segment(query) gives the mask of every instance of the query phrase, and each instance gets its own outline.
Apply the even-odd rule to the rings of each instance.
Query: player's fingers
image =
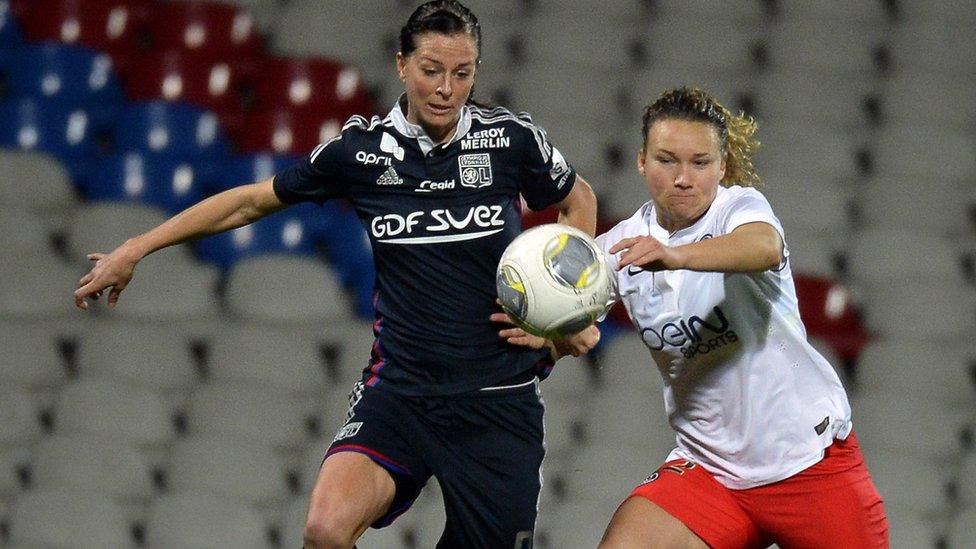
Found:
[[[105,257],[105,253],[91,253],[86,255],[89,260],[96,261],[100,260]]]
[[[94,276],[91,272],[87,273],[87,274],[80,278],[76,285],[76,288],[81,288],[89,283],[93,280]]]
[[[513,322],[507,314],[503,313],[492,313],[489,318],[492,322],[497,322],[509,324],[513,324]]]
[[[504,339],[513,338],[523,337],[527,336],[526,332],[520,328],[507,328],[499,331],[499,336]]]
[[[124,288],[125,287],[115,286],[110,290],[108,297],[107,303],[109,308],[113,308],[114,309],[118,301],[120,295]]]
[[[613,245],[608,251],[608,252],[612,254],[628,248],[629,248],[639,240],[635,237],[631,237],[622,239]]]

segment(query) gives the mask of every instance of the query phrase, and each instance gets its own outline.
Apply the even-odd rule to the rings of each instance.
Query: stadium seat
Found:
[[[17,388],[5,383],[0,390],[0,417],[5,418],[0,424],[0,447],[26,447],[41,436],[41,425],[38,415],[40,411],[39,407],[29,392],[25,389]]]
[[[122,89],[116,77],[111,58],[107,55],[84,46],[68,45],[52,42],[40,44],[28,44],[10,52],[10,62],[0,69],[6,73],[6,84],[11,98],[35,98],[46,104],[57,104],[59,109],[65,110],[75,107],[86,108],[95,116],[101,127],[108,126],[123,98]]]
[[[960,255],[946,236],[909,229],[892,220],[881,227],[859,231],[849,238],[847,256],[848,272],[853,281],[870,286],[883,285],[893,279],[913,279],[921,281],[929,277],[956,280],[958,285],[964,282]],[[926,260],[923,265],[915,254],[904,254],[904,250],[925,250]],[[951,206],[945,203],[943,212]],[[931,215],[939,215],[937,211],[931,211]]]
[[[918,177],[906,173],[888,172],[871,178],[858,185],[856,197],[859,217],[865,226],[878,230],[890,230],[897,233],[909,230],[927,238],[960,236],[972,230],[969,208],[972,191],[961,181],[930,178],[921,186]],[[944,244],[937,248],[942,251]]]
[[[208,375],[216,383],[244,383],[266,387],[297,395],[318,395],[328,380],[325,360],[322,347],[326,341],[324,337],[313,332],[304,333],[293,329],[281,329],[259,324],[224,324],[213,334],[210,344]]]
[[[120,304],[111,314],[130,320],[189,321],[214,319],[218,314],[218,303],[215,297],[220,273],[215,268],[187,260],[186,256],[181,249],[166,249],[152,254],[140,262],[137,274],[121,299]]]
[[[880,174],[900,174],[952,182],[968,180],[972,174],[972,166],[976,164],[976,149],[972,135],[968,132],[939,127],[935,128],[911,124],[907,126],[886,125],[878,136],[874,146],[875,162]],[[939,143],[924,155],[917,154],[917,145],[921,143]]]
[[[947,542],[947,547],[971,547],[976,545],[976,531],[971,527],[976,521],[976,506],[970,506],[959,512],[953,519],[946,538]]]
[[[10,5],[7,0],[2,0],[0,3],[0,50],[4,50],[13,49],[23,44],[24,38],[20,26],[12,14]]]
[[[883,85],[881,97],[882,117],[885,122],[902,127],[924,126],[957,130],[971,128],[976,124],[976,100],[973,96],[969,79],[961,75],[943,73],[926,68],[924,72],[916,70],[899,71],[886,79]],[[926,93],[939,97],[940,101],[918,101]]]
[[[846,130],[818,124],[801,125],[785,120],[759,118],[757,137],[762,145],[755,157],[755,162],[759,173],[769,184],[768,190],[775,192],[776,188],[785,186],[797,192],[816,193],[816,187],[836,185],[846,183],[859,174],[855,156],[859,142],[857,136]]]
[[[858,438],[864,448],[920,458],[942,460],[956,458],[961,452],[961,434],[964,423],[963,414],[948,407],[938,400],[934,401],[920,396],[886,388],[880,391],[862,390],[850,396],[854,428]],[[891,402],[898,402],[894,407]]]
[[[173,155],[185,158],[205,158],[220,161],[227,153],[229,148],[218,120],[214,114],[194,106],[180,102],[150,101],[129,102],[122,110],[114,136],[115,152],[140,151],[150,153]]]
[[[367,117],[373,115],[373,108],[369,103],[359,70],[336,59],[309,57],[300,58],[280,57],[269,57],[263,61],[256,73],[261,76],[254,83],[254,109],[264,111],[283,109],[296,113],[324,116],[345,120],[354,113]]]
[[[67,235],[66,247],[69,259],[78,264],[87,264],[87,254],[95,252],[109,252],[125,242],[128,238],[148,231],[166,221],[167,217],[160,209],[149,205],[108,202],[82,204],[74,210],[69,220],[70,231]]]
[[[841,17],[831,18],[829,26],[821,19],[783,18],[770,28],[768,44],[769,66],[774,69],[802,73],[815,76],[849,77],[854,78],[877,73],[872,54],[881,42],[883,26],[880,21],[873,24],[859,23],[852,19]]]
[[[706,70],[733,73],[738,71],[747,72],[755,68],[754,49],[760,47],[763,36],[763,26],[741,21],[710,16],[706,17],[689,18],[664,13],[642,29],[641,39],[645,46],[647,58],[652,67],[681,67],[690,64]],[[715,36],[722,36],[724,40],[715,40]]]
[[[936,549],[943,546],[937,541],[942,537],[939,532],[940,528],[933,525],[931,520],[926,520],[910,510],[903,510],[886,503],[886,516],[889,526],[889,537],[890,547],[898,547],[928,549]],[[956,547],[954,544],[947,547]]]
[[[958,496],[959,502],[965,506],[976,505],[976,454],[970,453],[964,457],[959,467],[955,484],[958,489]]]
[[[344,10],[323,10],[320,2],[316,0],[298,0],[290,2],[281,9],[272,31],[271,49],[278,55],[301,57],[308,56],[341,57],[348,60],[367,74],[381,74],[385,71],[393,71],[400,27],[410,14],[403,4],[392,4],[385,0],[363,0],[356,3],[356,9]],[[348,44],[358,44],[356,48],[350,48]]]
[[[196,373],[191,350],[191,336],[183,327],[160,325],[153,323],[134,323],[130,321],[86,323],[86,328],[79,338],[77,353],[79,375],[83,378],[107,378],[160,391],[187,391],[196,380]]]
[[[20,20],[27,38],[33,41],[58,41],[68,44],[82,44],[111,55],[122,75],[130,67],[134,56],[145,46],[144,28],[153,11],[155,1],[148,0],[15,0],[15,4],[19,5]]]
[[[0,231],[5,237],[0,243],[0,252],[6,255],[17,254],[33,254],[56,258],[52,243],[52,237],[50,229],[44,225],[40,217],[32,213],[11,207],[0,206]]]
[[[203,260],[213,264],[224,270],[229,269],[239,261],[247,257],[269,254],[298,255],[309,256],[316,254],[315,229],[309,217],[303,214],[315,205],[304,205],[273,214],[248,225],[200,240],[195,245],[198,256]]]
[[[286,471],[280,459],[270,450],[261,445],[244,443],[224,438],[212,438],[197,435],[182,439],[174,445],[167,471],[168,484],[175,492],[186,491],[203,491],[234,501],[255,505],[279,503],[287,498]]]
[[[56,158],[44,153],[33,151],[0,150],[0,163],[5,167],[0,177],[0,208],[9,208],[36,215],[55,226],[59,226],[63,222],[56,219],[63,216],[76,205],[77,199],[68,170]]]
[[[140,59],[139,65],[130,72],[126,85],[128,97],[135,100],[147,100],[160,99],[170,101],[184,101],[221,114],[242,109],[240,90],[242,76],[240,66],[231,58],[211,58],[177,50],[159,52]]]
[[[312,434],[310,427],[314,422],[318,406],[314,397],[299,398],[292,394],[257,384],[223,381],[200,386],[193,393],[187,405],[188,428],[191,433],[202,435],[223,437],[263,447],[278,449],[294,448]]]
[[[788,71],[768,71],[759,78],[755,86],[756,116],[763,119],[791,122],[796,125],[812,124],[817,126],[828,124],[832,127],[856,131],[864,127],[869,121],[865,100],[876,88],[871,81],[862,78],[817,76]],[[760,137],[764,131],[760,123]]]
[[[346,118],[323,114],[319,115],[299,115],[286,110],[276,110],[272,112],[256,112],[245,115],[238,133],[234,136],[236,144],[244,154],[263,153],[270,153],[281,155],[303,156],[309,154],[319,144],[325,142],[339,134]]]
[[[800,0],[781,0],[776,3],[777,18],[789,24],[790,21],[819,20],[828,22],[839,21],[864,25],[879,24],[884,20],[885,14],[883,10],[884,6],[881,2],[875,3],[811,3]]]
[[[152,496],[153,491],[151,466],[147,458],[128,442],[108,436],[94,436],[87,434],[56,435],[43,439],[34,450],[30,466],[32,486],[39,489],[65,488],[88,494],[107,496],[121,500],[144,501]]]
[[[41,100],[28,98],[9,102],[0,103],[0,119],[7,121],[0,129],[0,146],[28,151],[38,151],[52,154],[65,164],[74,176],[84,173],[86,161],[94,156],[97,150],[93,134],[93,122],[89,113],[82,109],[65,110],[55,105],[47,105]]]
[[[976,305],[971,287],[964,285],[954,276],[950,277],[933,275],[924,278],[888,279],[881,285],[864,288],[866,296],[864,310],[866,323],[871,332],[895,338],[923,338],[933,343],[954,343],[968,338],[976,329]]]
[[[138,152],[130,152],[101,158],[96,165],[90,180],[79,185],[79,189],[88,200],[94,201],[137,202],[157,207],[171,214],[175,214],[202,200],[205,196],[207,173],[202,163],[176,157],[152,155]]]
[[[856,361],[865,345],[870,341],[870,335],[865,327],[846,287],[834,279],[804,274],[794,274],[794,284],[800,312],[808,337],[823,340],[843,361]],[[846,364],[831,364],[836,369],[842,368]]]
[[[261,515],[251,507],[237,501],[206,492],[205,488],[197,487],[195,492],[179,492],[165,495],[155,499],[150,509],[146,527],[146,543],[152,547],[179,547],[201,549],[215,546],[248,549],[265,549],[268,545]]]
[[[237,58],[244,59],[253,58],[263,53],[263,49],[253,16],[247,11],[238,9],[234,6],[212,1],[171,1],[158,4],[150,30],[154,41],[153,46],[158,51],[179,50],[220,55],[226,58]]]
[[[652,13],[655,17],[666,16],[690,19],[707,18],[715,18],[753,24],[759,24],[766,14],[764,3],[755,1],[714,3],[702,2],[688,2],[684,0],[655,0],[652,4],[654,9]],[[629,2],[632,4],[641,2]]]
[[[0,348],[4,349],[0,357],[0,381],[4,386],[31,389],[55,386],[65,380],[66,376],[59,350],[60,342],[53,332],[41,329],[32,323],[7,321],[0,324]]]
[[[788,250],[791,270],[795,276],[800,275],[805,275],[830,279],[837,279],[839,274],[838,259],[843,255],[840,250],[844,249],[845,240],[843,235],[831,230],[817,230],[810,228],[795,227],[787,215],[781,217],[785,219],[786,243]],[[777,205],[773,204],[774,212]]]
[[[130,535],[130,525],[126,519],[122,506],[107,497],[84,491],[76,491],[58,488],[25,492],[16,500],[10,521],[10,541],[13,546],[28,547],[125,547],[133,545],[134,541]]]
[[[74,283],[82,274],[53,256],[42,254],[19,256],[16,261],[7,261],[0,264],[0,276],[7,282],[0,287],[0,303],[4,304],[0,312],[0,319],[18,318],[23,319],[54,320],[76,314],[70,293]]]
[[[903,455],[867,448],[865,459],[874,482],[886,505],[911,510],[921,515],[944,512],[950,508],[949,494],[947,488],[948,480],[945,468],[940,464],[929,459]]]
[[[210,182],[210,193],[217,193],[238,186],[263,181],[273,177],[297,161],[296,157],[263,153],[259,154],[232,156],[216,170]]]
[[[908,18],[899,25],[899,30],[888,37],[887,44],[890,49],[891,64],[894,71],[903,71],[907,74],[920,71],[937,71],[944,74],[954,74],[958,75],[971,74],[976,68],[976,51],[973,47],[972,24],[967,24],[963,18],[957,18],[941,21],[936,18]],[[959,5],[963,11],[971,12],[970,6],[963,2],[944,2],[930,5],[941,6]]]
[[[242,320],[281,322],[330,322],[352,318],[352,310],[347,297],[329,270],[319,262],[311,259],[289,256],[268,255],[245,259],[236,263],[229,273],[226,291],[226,304],[230,313]]]
[[[578,11],[566,7],[525,19],[520,39],[522,50],[521,56],[529,66],[542,66],[557,67],[567,72],[619,70],[633,66],[635,58],[627,54],[634,49],[641,32],[640,20],[610,9],[606,10],[601,17],[581,17]],[[599,36],[600,40],[593,40],[586,49],[575,46],[580,36]],[[646,39],[653,41],[653,32]],[[598,81],[583,78],[593,84]]]
[[[95,434],[120,438],[143,447],[158,447],[172,441],[175,435],[175,429],[172,420],[172,406],[156,391],[108,379],[81,379],[65,386],[61,393],[55,409],[55,431],[61,433]]]

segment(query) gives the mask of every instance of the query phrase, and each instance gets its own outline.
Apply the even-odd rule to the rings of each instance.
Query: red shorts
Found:
[[[732,490],[718,483],[711,474],[693,462],[681,460],[667,462],[629,495],[648,499],[682,522],[713,549],[765,547],[774,542],[783,547],[822,548],[888,548],[888,526],[882,501],[868,473],[856,437],[852,434],[845,440],[835,440],[821,461],[793,476],[778,482],[750,489]]]

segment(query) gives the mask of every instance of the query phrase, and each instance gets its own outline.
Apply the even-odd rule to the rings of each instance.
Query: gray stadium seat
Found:
[[[23,447],[37,439],[41,433],[41,425],[38,418],[39,409],[33,397],[25,390],[15,388],[5,384],[0,391],[0,434],[0,447]]]
[[[888,279],[883,286],[865,287],[865,320],[869,330],[876,334],[904,338],[924,338],[933,343],[955,344],[970,337],[976,328],[976,306],[971,288],[960,283],[958,277],[932,276],[924,278],[900,279]]]
[[[967,507],[961,511],[952,519],[952,523],[946,537],[948,542],[947,546],[954,549],[959,548],[972,547],[976,546],[976,529],[973,528],[973,524],[976,524],[976,507]]]
[[[890,172],[871,178],[858,185],[857,193],[858,213],[865,227],[905,231],[910,230],[921,235],[940,236],[964,235],[973,229],[968,210],[972,193],[961,181],[929,179],[923,186],[917,177],[909,175]]]
[[[153,494],[151,466],[146,456],[128,442],[112,437],[83,434],[57,435],[43,439],[33,453],[31,464],[32,486],[43,489],[55,489],[61,487],[88,494],[97,494],[114,498],[134,500],[148,500]]]
[[[156,447],[174,440],[175,430],[172,421],[172,408],[161,395],[152,390],[106,379],[81,379],[65,386],[60,395],[55,412],[55,431],[62,433],[85,433],[119,437],[144,447]]]
[[[267,255],[250,258],[237,262],[229,273],[226,291],[226,303],[230,313],[241,320],[280,322],[302,322],[315,323],[341,321],[352,318],[352,313],[348,298],[332,272],[320,262],[309,258]]]
[[[176,547],[200,549],[215,547],[225,547],[265,549],[268,543],[261,516],[251,507],[233,499],[202,492],[206,488],[198,487],[196,492],[182,491],[156,498],[150,510],[146,528],[147,545],[151,547]]]
[[[964,282],[959,262],[959,255],[945,236],[895,227],[893,223],[882,228],[868,229],[856,232],[849,242],[847,255],[849,273],[854,280],[871,285],[883,284],[892,279],[913,278],[919,280],[929,277],[956,280],[958,285]],[[924,252],[926,260],[920,262],[918,254]]]
[[[887,452],[868,447],[864,450],[867,454],[865,458],[873,480],[885,504],[913,511],[920,516],[947,511],[950,507],[947,489],[948,478],[946,478],[945,467],[933,460]]]
[[[693,20],[704,18],[726,19],[749,24],[760,24],[765,15],[763,3],[759,1],[725,2],[717,3],[706,0],[655,0],[652,5],[656,8],[653,14]]]
[[[903,392],[929,399],[960,410],[972,410],[976,402],[976,389],[969,371],[970,363],[975,358],[970,342],[951,344],[930,343],[922,339],[897,339],[877,338],[867,345],[858,357],[857,374],[858,386],[870,391],[887,390],[895,392]]]
[[[14,494],[21,488],[18,470],[27,463],[30,454],[24,449],[5,449],[0,451],[0,503],[6,497]],[[6,510],[2,504],[0,504],[0,520],[6,517]]]
[[[215,382],[240,382],[270,386],[278,390],[296,394],[317,394],[327,382],[325,361],[320,348],[325,338],[313,333],[256,324],[222,324],[211,341],[209,359],[209,374]],[[360,344],[366,346],[368,342]]]
[[[961,414],[936,402],[903,392],[862,390],[850,398],[853,415],[854,430],[863,447],[878,452],[898,453],[902,455],[933,459],[948,459],[959,455],[961,451],[960,436],[964,420]],[[891,404],[897,402],[897,407]]]
[[[937,530],[930,521],[909,510],[904,510],[891,506],[886,503],[886,511],[889,527],[889,535],[890,547],[901,548],[935,549],[940,546],[936,543],[939,536]],[[950,548],[954,549],[958,546],[950,545]]]
[[[855,158],[859,140],[856,135],[846,130],[832,128],[827,125],[801,125],[780,119],[767,119],[759,118],[757,136],[761,146],[754,160],[760,176],[768,180],[771,188],[777,185],[788,186],[800,192],[800,188],[815,187],[832,184],[845,183],[858,174]]]
[[[4,237],[0,244],[0,252],[8,256],[33,255],[45,255],[51,257],[55,256],[52,246],[51,232],[39,216],[27,210],[14,208],[14,206],[0,205],[0,232]]]
[[[976,454],[970,453],[962,459],[956,479],[956,485],[958,489],[959,502],[964,505],[971,506],[976,505]]]
[[[64,166],[53,157],[43,153],[23,151],[0,150],[0,165],[5,167],[0,177],[0,208],[10,208],[28,211],[47,221],[51,228],[61,227],[66,213],[76,205],[77,201],[68,172]]]
[[[307,423],[318,412],[316,402],[309,398],[302,399],[261,384],[244,385],[240,383],[225,382],[203,385],[194,390],[187,407],[189,429],[193,433],[216,436],[224,436],[261,446],[282,448],[293,447],[301,443],[310,434]]]
[[[162,211],[151,206],[133,203],[97,202],[81,205],[74,211],[69,224],[71,229],[67,235],[67,250],[70,257],[77,262],[87,262],[87,254],[95,252],[108,253],[132,237],[145,232],[164,222],[168,218]]]
[[[135,544],[129,533],[129,525],[126,520],[123,509],[109,498],[90,493],[57,489],[25,492],[19,497],[14,505],[10,525],[10,541],[15,545],[34,547],[129,547]]]
[[[56,385],[64,380],[65,374],[59,352],[59,341],[55,334],[34,323],[27,322],[5,321],[0,324],[0,349],[4,349],[0,357],[0,381],[5,386],[16,386],[26,388],[48,387]]]
[[[153,254],[143,259],[137,267],[136,274],[120,299],[118,308],[111,313],[127,320],[199,320],[217,317],[218,311],[216,293],[220,273],[215,267],[193,262],[185,257],[183,249],[169,248]]]
[[[176,491],[203,491],[234,501],[256,505],[279,503],[287,498],[286,472],[279,457],[269,449],[257,444],[240,442],[226,438],[219,438],[197,435],[180,440],[174,445],[167,471],[169,486]]]
[[[754,66],[752,50],[762,37],[762,27],[742,21],[714,17],[688,18],[675,14],[664,13],[645,27],[641,39],[652,67],[671,67],[692,65],[701,70],[716,71],[720,73],[748,73]],[[715,40],[716,36],[721,36],[722,40]]]
[[[969,78],[955,74],[946,74],[925,68],[926,72],[916,71],[900,71],[886,79],[883,86],[882,105],[885,122],[903,127],[913,125],[960,130],[971,129],[976,123],[976,98],[972,92],[971,82]],[[918,98],[926,96],[940,97],[938,101],[923,101]]]
[[[108,378],[163,391],[174,391],[190,387],[196,379],[190,346],[191,342],[184,328],[153,323],[117,322],[86,323],[84,333],[79,337],[78,358],[81,377]]]
[[[71,294],[81,273],[77,270],[52,257],[44,255],[27,255],[17,257],[16,260],[3,262],[0,266],[0,278],[6,281],[0,288],[0,318],[41,319],[51,320],[77,314],[74,308],[74,300]]]
[[[891,53],[893,69],[908,72],[929,71],[933,70],[948,74],[971,74],[976,68],[976,46],[971,29],[972,25],[957,17],[945,20],[934,18],[907,18],[899,25],[898,32],[892,33],[888,39]],[[971,14],[972,6],[964,2],[944,2],[943,5],[956,5],[961,6],[960,10]]]
[[[943,128],[935,128],[913,125],[903,126],[887,125],[881,131],[875,144],[875,160],[879,173],[892,173],[939,181],[963,181],[971,178],[973,168],[976,164],[976,139],[968,132]],[[918,153],[919,143],[932,144],[923,155]]]
[[[756,83],[756,95],[757,115],[761,118],[799,125],[829,126],[859,132],[868,121],[862,100],[876,87],[872,82],[861,77],[832,77],[828,75],[815,77],[793,71],[779,71],[771,70],[762,75]]]
[[[770,66],[775,69],[816,75],[858,77],[873,73],[874,69],[872,54],[873,50],[881,40],[883,26],[880,21],[872,26],[842,17],[831,19],[828,25],[821,19],[805,19],[801,17],[782,20],[771,26],[769,33],[769,48]]]

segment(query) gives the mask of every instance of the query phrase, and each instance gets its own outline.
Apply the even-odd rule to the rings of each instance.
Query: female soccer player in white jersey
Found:
[[[670,89],[643,112],[644,145],[637,155],[638,169],[652,198],[633,215],[597,239],[616,269],[618,292],[664,380],[666,410],[678,444],[661,467],[638,486],[617,510],[603,537],[601,548],[648,547],[762,548],[774,542],[782,547],[855,548],[887,547],[887,523],[882,502],[867,471],[854,433],[847,396],[834,370],[808,342],[798,311],[783,229],[763,195],[751,187],[760,181],[750,160],[756,149],[754,121],[734,115],[701,89]]]
[[[377,269],[375,337],[371,357],[350,397],[349,418],[328,449],[310,498],[304,540],[307,547],[351,547],[368,527],[385,527],[408,509],[430,477],[436,476],[443,492],[448,520],[439,547],[531,547],[541,481],[543,410],[536,384],[553,366],[549,349],[529,349],[500,340],[489,317],[496,311],[495,270],[504,247],[520,232],[520,199],[534,209],[557,205],[562,221],[593,234],[597,205],[591,189],[525,114],[482,107],[469,100],[480,58],[480,27],[474,14],[455,0],[437,0],[418,6],[402,30],[395,64],[406,91],[386,117],[352,117],[337,137],[317,147],[308,158],[268,180],[215,195],[106,255],[93,253],[94,269],[80,280],[75,296],[78,307],[110,287],[108,303],[114,305],[140,259],[154,250],[200,236],[238,227],[297,202],[349,199],[369,233]],[[558,344],[562,353],[583,353],[596,343],[599,332],[593,327]]]

